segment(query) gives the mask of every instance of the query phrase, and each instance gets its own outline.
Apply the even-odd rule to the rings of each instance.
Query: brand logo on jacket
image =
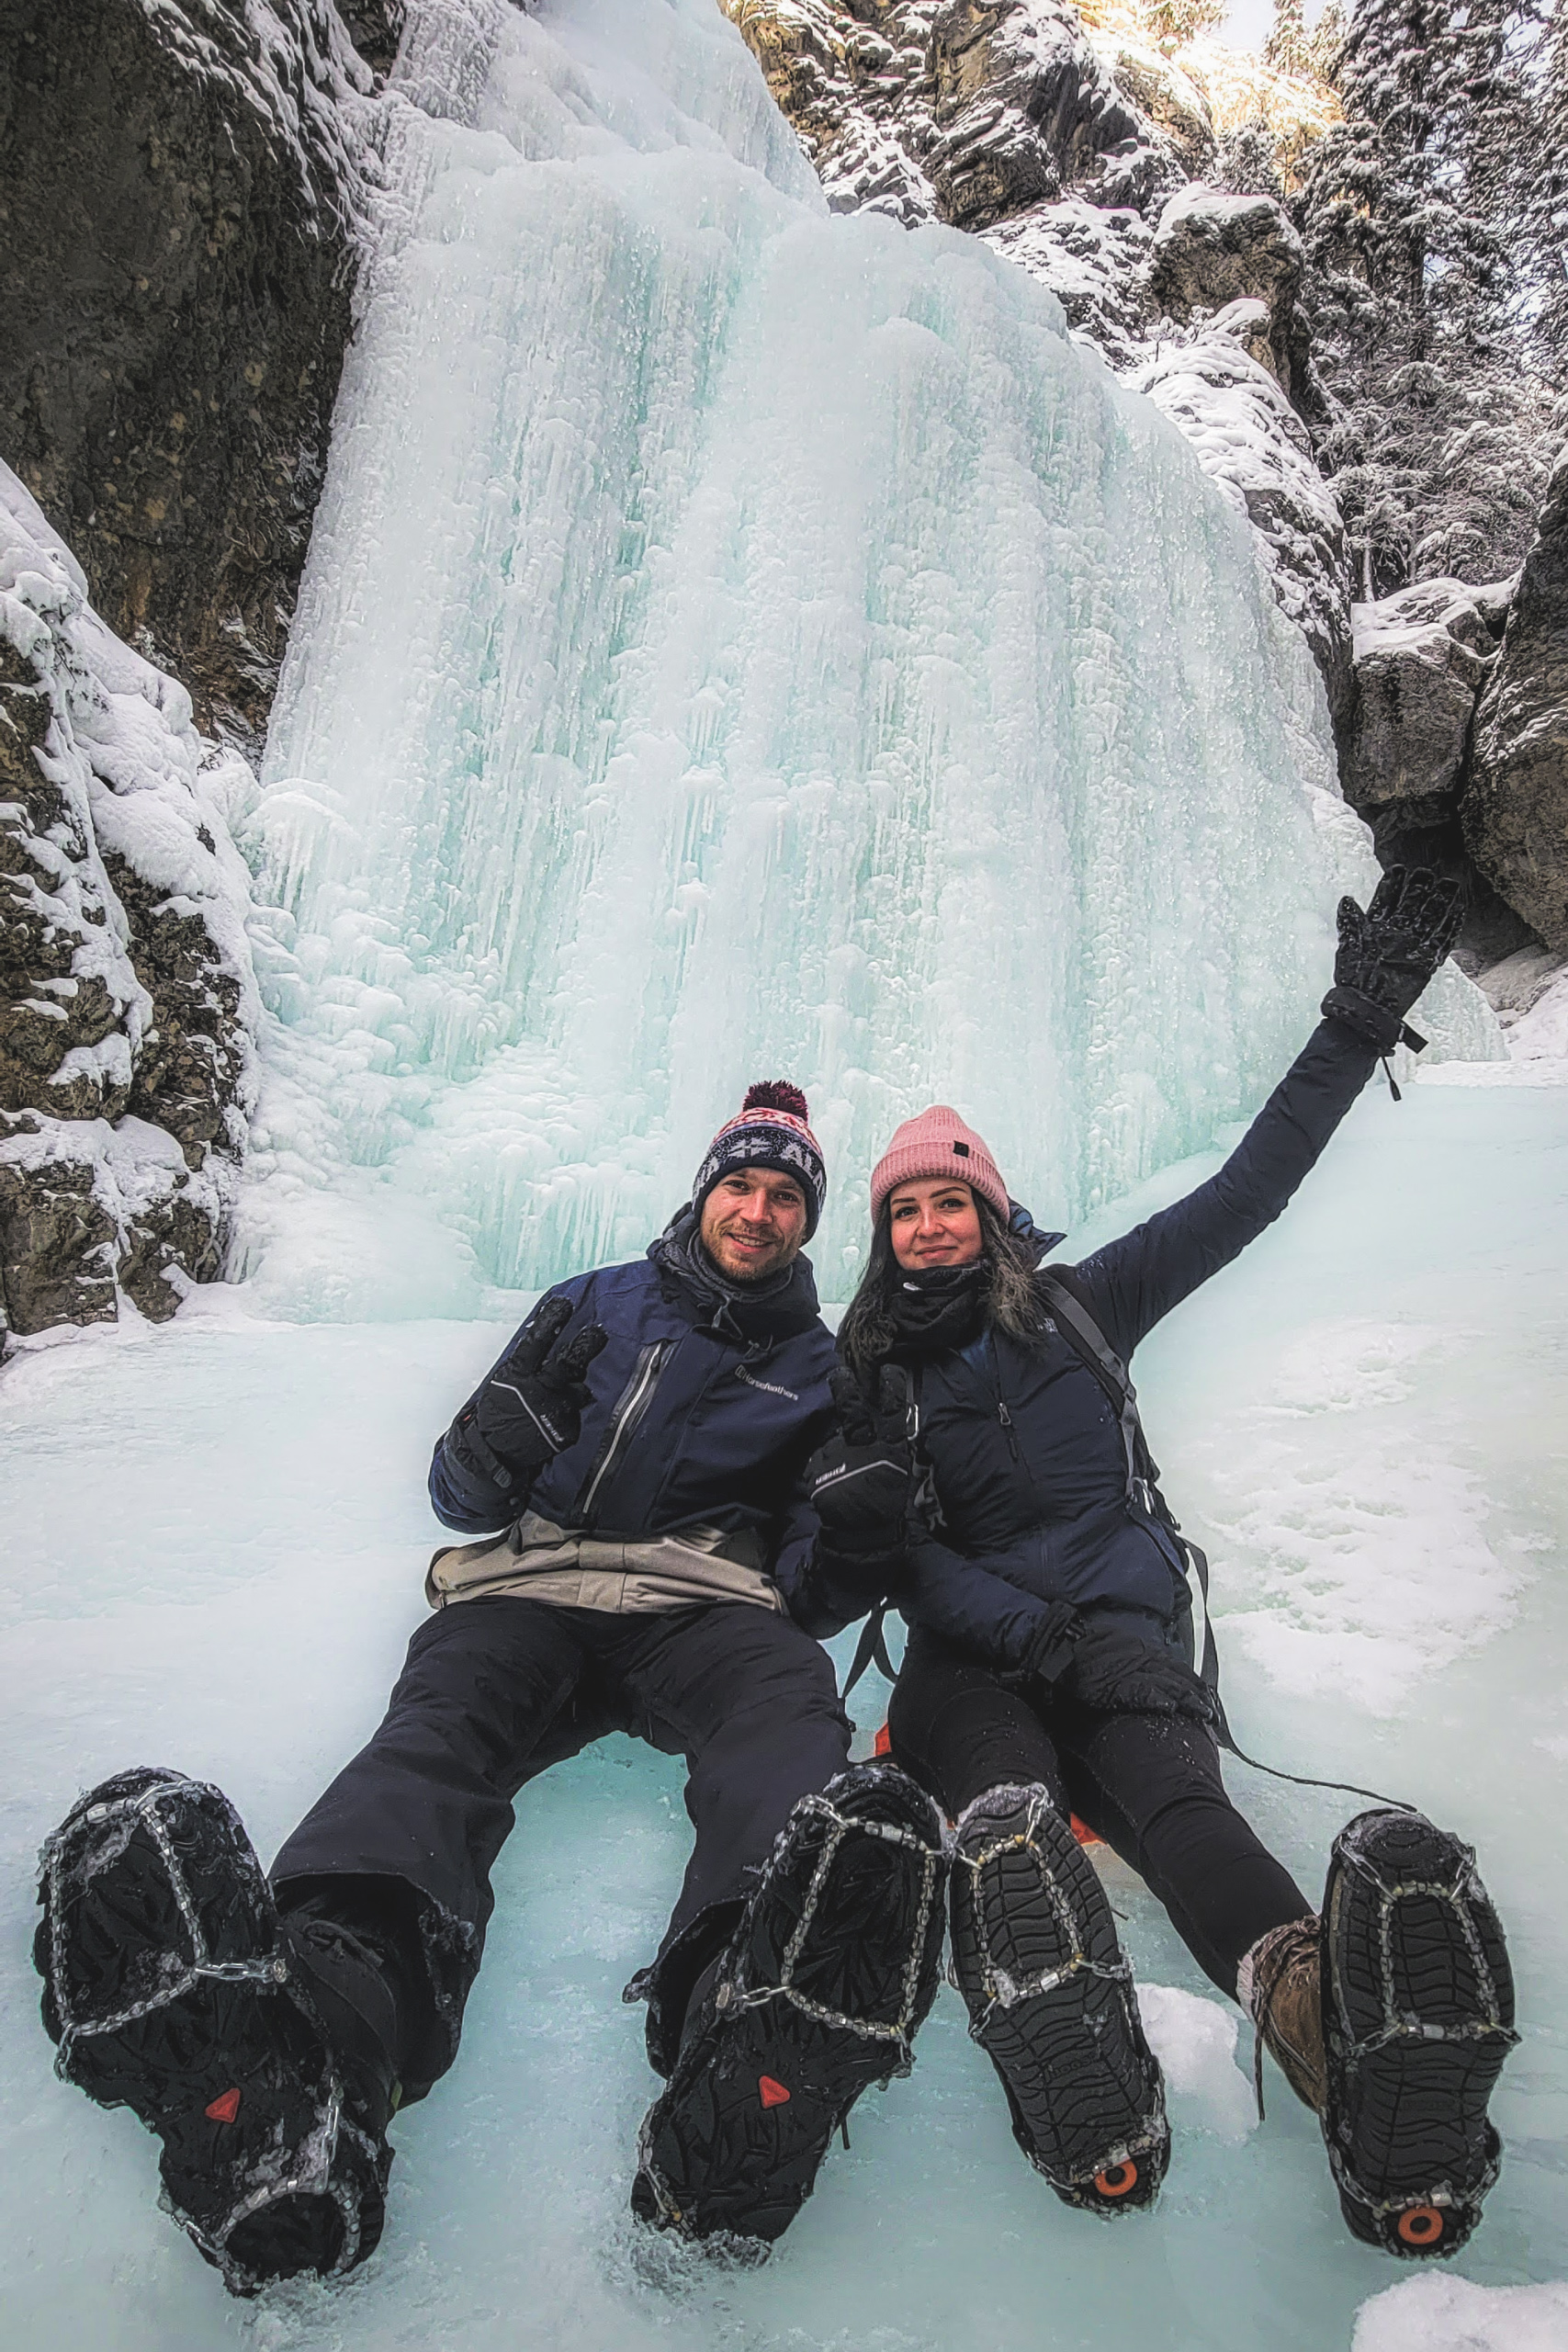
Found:
[[[736,1377],[753,1388],[798,1403],[800,1399],[797,1394],[783,1386],[759,1379],[740,1366],[736,1367]]]

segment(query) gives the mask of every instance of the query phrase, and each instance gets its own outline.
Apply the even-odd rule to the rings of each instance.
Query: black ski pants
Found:
[[[627,1732],[687,1762],[686,1803],[696,1841],[661,1951],[705,1916],[725,1923],[799,1797],[820,1789],[846,1762],[851,1735],[827,1653],[789,1619],[747,1603],[719,1603],[655,1614],[614,1614],[496,1595],[448,1606],[416,1631],[381,1725],[285,1843],[272,1871],[280,1909],[334,1918],[388,1950],[400,1991],[399,2069],[408,2096],[418,2096],[450,2064],[493,1904],[490,1873],[515,1819],[512,1801],[525,1782],[612,1731]]]
[[[912,1630],[887,1718],[894,1759],[926,1787],[953,1819],[978,1794],[999,1783],[1044,1784],[1059,1806],[1073,1811],[1145,1880],[1194,1958],[1224,1993],[1235,1996],[1238,1962],[1257,1939],[1273,1927],[1305,1917],[1314,1907],[1233,1804],[1224,1785],[1216,1744],[1205,1723],[1188,1716],[1090,1710],[1064,1693],[1043,1715],[988,1668],[972,1662],[926,1630]]]

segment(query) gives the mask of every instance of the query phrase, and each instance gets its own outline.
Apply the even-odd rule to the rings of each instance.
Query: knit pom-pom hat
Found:
[[[806,1198],[807,1239],[816,1230],[825,1199],[826,1173],[821,1150],[808,1125],[808,1103],[802,1091],[785,1080],[754,1082],[748,1090],[739,1114],[719,1127],[693,1182],[693,1205],[699,1217],[707,1195],[720,1180],[740,1167],[764,1167],[785,1173],[800,1183]]]
[[[966,1184],[996,1210],[1005,1225],[1010,1213],[1008,1191],[987,1144],[949,1105],[933,1105],[897,1128],[885,1155],[874,1170],[870,1185],[874,1226],[890,1194],[898,1185],[924,1179],[952,1178]]]

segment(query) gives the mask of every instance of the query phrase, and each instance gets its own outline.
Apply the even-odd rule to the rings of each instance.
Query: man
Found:
[[[803,1094],[782,1082],[755,1085],[708,1148],[686,1205],[640,1261],[581,1275],[547,1293],[434,1450],[429,1491],[446,1525],[485,1540],[437,1553],[426,1586],[435,1614],[416,1633],[381,1726],[287,1841],[268,1883],[221,1792],[170,1772],[137,1769],[91,1791],[46,1846],[36,1959],[59,2071],[105,2105],[129,2103],[163,2141],[162,2178],[175,2216],[236,2293],[300,2272],[346,2272],[373,2251],[382,2226],[391,2113],[424,2094],[451,2064],[492,1905],[490,1878],[523,1782],[614,1729],[686,1758],[695,1847],[663,1946],[627,1994],[649,2001],[649,2056],[671,2083],[644,2122],[633,2207],[658,2226],[775,2239],[800,2207],[833,2132],[868,2084],[908,2069],[910,2040],[936,1993],[945,1859],[934,1804],[890,1766],[845,1769],[850,1732],[818,1634],[848,1622],[879,1591],[885,1563],[836,1547],[804,1501],[807,1458],[832,1435],[832,1351],[803,1250],[820,1216],[826,1176]]]

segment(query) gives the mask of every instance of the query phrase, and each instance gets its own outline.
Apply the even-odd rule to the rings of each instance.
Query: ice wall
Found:
[[[643,1244],[683,1194],[705,1140],[752,1076],[789,1074],[807,1088],[834,1181],[817,1261],[829,1296],[852,1283],[868,1168],[894,1123],[934,1096],[956,1102],[989,1136],[1017,1192],[1064,1222],[1251,1110],[1303,1033],[1326,976],[1333,897],[1371,865],[1334,789],[1326,722],[1309,658],[1255,572],[1250,541],[1170,427],[1067,340],[1055,300],[974,240],[830,216],[753,62],[710,0],[552,0],[528,17],[497,0],[422,0],[405,47],[391,123],[389,225],[344,383],[333,450],[252,838],[265,888],[279,902],[267,981],[276,1014],[245,1255],[290,1313],[459,1311],[479,1281],[525,1287]],[[1459,1006],[1473,1050],[1492,1051],[1481,1013]]]

